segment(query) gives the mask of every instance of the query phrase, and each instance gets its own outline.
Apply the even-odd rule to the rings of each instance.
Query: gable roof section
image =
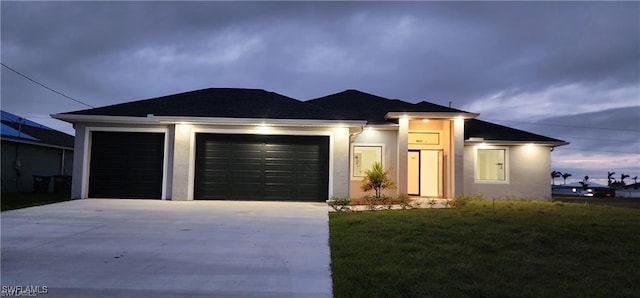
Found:
[[[315,119],[332,120],[336,119],[334,112],[322,108],[305,104],[297,100],[277,93],[256,89],[222,88],[209,88],[143,100],[72,112],[65,114],[79,115],[114,116],[145,117],[150,114],[157,116],[213,117],[228,118],[258,118],[281,119]]]
[[[60,147],[69,149],[73,149],[74,145],[74,137],[65,133],[53,129],[32,121],[20,117],[5,111],[1,111],[1,122],[2,126],[1,131],[1,136],[3,140],[27,143],[44,146],[55,147]]]
[[[423,101],[415,104],[396,99],[390,99],[363,92],[356,90],[347,90],[342,92],[306,101],[306,103],[327,109],[331,109],[337,114],[346,119],[361,120],[366,120],[371,124],[380,124],[389,122],[384,116],[389,112],[422,112],[445,113],[467,113],[467,112]]]
[[[466,121],[465,122],[464,139],[467,140],[471,138],[481,138],[486,141],[509,142],[520,142],[524,143],[526,142],[545,143],[555,145],[565,145],[569,143],[561,140],[540,135],[500,125],[476,119],[471,119]]]

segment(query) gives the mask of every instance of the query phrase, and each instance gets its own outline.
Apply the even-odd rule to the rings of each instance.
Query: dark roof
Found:
[[[68,114],[146,117],[149,113],[158,116],[182,116],[205,117],[242,118],[302,119],[319,119],[330,120],[337,119],[334,112],[315,106],[306,104],[298,100],[275,93],[257,89],[217,88],[210,88],[149,99],[84,110],[67,113]]]
[[[390,99],[355,90],[349,90],[303,102],[283,95],[258,89],[220,88],[211,88],[148,99],[67,113],[65,114],[145,117],[149,114],[160,116],[243,118],[301,119],[336,120],[365,120],[370,124],[389,124],[389,120],[385,119],[385,115],[389,112],[464,113],[468,112],[427,102],[411,103],[396,99]],[[472,137],[479,137],[487,140],[533,142],[565,142],[559,140],[475,119],[465,121],[465,139]]]
[[[44,145],[45,146],[56,146],[70,148],[74,148],[74,137],[65,133],[53,129],[40,124],[4,111],[1,111],[1,121],[2,127],[1,134],[3,140],[7,140],[21,142],[27,142]]]
[[[323,108],[332,110],[345,119],[360,120],[367,120],[370,124],[381,123],[388,123],[389,121],[383,117],[389,112],[438,112],[467,113],[467,112],[423,101],[415,104],[396,99],[390,99],[363,92],[356,90],[347,90],[342,92],[310,100],[306,102]]]
[[[465,120],[464,138],[467,139],[474,137],[478,138],[482,138],[486,140],[499,141],[539,142],[565,143],[565,141],[544,136],[508,127],[476,119]]]

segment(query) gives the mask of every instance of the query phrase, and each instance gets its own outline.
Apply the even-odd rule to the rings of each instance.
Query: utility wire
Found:
[[[18,71],[12,68],[1,62],[0,63],[1,65],[6,68],[17,74],[30,81],[38,85],[55,93],[73,101],[91,108],[94,108],[94,106],[88,104],[76,99],[62,93],[43,84],[37,81]]]
[[[592,140],[603,141],[622,142],[636,142],[639,140],[623,140],[609,139],[597,138],[579,137],[573,136],[564,137],[567,139],[579,139]]]
[[[585,149],[575,148],[571,148],[557,147],[556,150],[569,150],[573,151],[592,152],[613,153],[624,154],[637,154],[634,152],[627,152],[615,151],[599,150]]]
[[[640,132],[640,130],[638,129],[613,128],[592,127],[584,126],[569,125],[559,124],[553,124],[539,123],[520,121],[505,120],[495,119],[484,119],[489,121],[504,122],[520,123],[527,124],[535,125],[554,126],[560,127],[581,128],[591,129],[608,130],[621,131]]]

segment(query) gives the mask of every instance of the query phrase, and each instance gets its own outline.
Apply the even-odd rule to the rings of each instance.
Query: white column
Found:
[[[407,170],[408,164],[408,135],[409,119],[406,117],[400,117],[399,120],[399,125],[397,142],[398,154],[397,164],[398,174],[398,180],[396,182],[398,189],[398,194],[407,194],[408,180],[408,174]]]
[[[78,199],[84,199],[88,197],[86,192],[88,181],[88,171],[84,171],[88,165],[88,153],[90,149],[88,140],[85,140],[88,136],[86,132],[86,128],[84,124],[73,124],[76,132],[74,142],[72,181],[71,198]]]
[[[454,119],[453,124],[454,127],[453,132],[452,152],[454,152],[452,161],[454,170],[452,177],[453,189],[453,193],[450,193],[451,198],[458,194],[464,194],[464,182],[463,178],[464,172],[464,166],[463,162],[464,158],[463,154],[464,148],[464,120],[462,117]]]
[[[175,201],[193,200],[192,180],[191,149],[191,126],[187,124],[176,124],[174,130],[172,177],[171,181],[172,185],[171,190],[171,199]]]
[[[349,129],[345,127],[335,128],[332,142],[331,155],[333,160],[332,164],[334,168],[329,170],[333,176],[331,179],[331,184],[329,187],[329,197],[345,197],[349,197],[349,155],[350,157],[349,150],[350,145],[349,134]]]

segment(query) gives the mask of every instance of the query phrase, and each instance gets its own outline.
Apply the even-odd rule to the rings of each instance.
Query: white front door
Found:
[[[442,172],[443,174],[442,150],[412,150],[408,152],[408,186],[407,190],[409,195],[415,195],[423,197],[443,197],[442,186]]]

